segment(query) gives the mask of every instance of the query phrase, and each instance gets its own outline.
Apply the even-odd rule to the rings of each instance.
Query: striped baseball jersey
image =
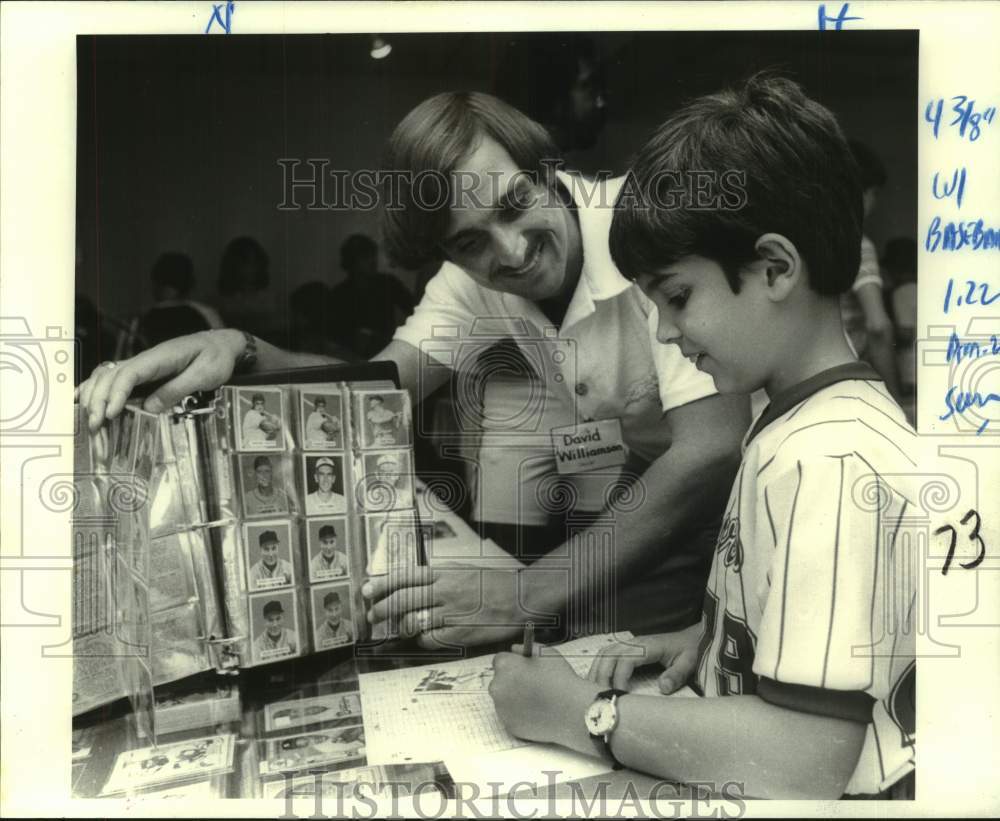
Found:
[[[755,694],[766,701],[795,710],[851,719],[868,724],[861,754],[846,792],[852,794],[878,794],[914,768],[915,710],[914,566],[909,540],[897,551],[896,537],[914,497],[908,486],[918,466],[916,435],[869,365],[853,362],[822,372],[776,397],[762,413],[744,439],[742,462],[726,508],[707,587],[695,685],[704,696]]]

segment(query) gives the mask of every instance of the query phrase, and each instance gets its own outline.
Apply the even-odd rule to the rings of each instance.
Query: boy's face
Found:
[[[658,341],[664,344],[676,344],[698,369],[711,375],[720,393],[750,393],[763,385],[768,369],[766,302],[761,300],[760,285],[757,274],[743,279],[739,294],[733,293],[722,269],[716,262],[697,256],[689,256],[655,273],[640,275],[637,280],[640,287],[658,308]]]
[[[338,602],[339,603],[332,603],[324,607],[326,615],[327,621],[332,624],[336,624],[340,622],[342,614],[342,604]]]
[[[455,194],[443,248],[448,258],[462,269],[476,282],[486,288],[519,296],[535,302],[555,297],[561,293],[568,273],[582,255],[582,241],[573,215],[546,189],[520,170],[505,149],[490,137],[483,137],[480,143],[455,169]]]
[[[337,537],[334,535],[330,536],[326,536],[320,540],[321,550],[324,557],[328,559],[332,558],[335,552],[337,544]]]

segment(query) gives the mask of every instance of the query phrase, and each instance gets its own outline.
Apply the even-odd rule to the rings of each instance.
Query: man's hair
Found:
[[[263,608],[263,615],[265,618],[273,614],[283,614],[284,610],[280,601],[273,600],[266,603]]]
[[[340,604],[341,600],[338,592],[329,592],[324,596],[323,603],[324,608],[329,606],[332,604]]]
[[[264,403],[265,399],[264,395],[260,393],[255,393],[252,397],[252,404],[256,404],[258,402]]]
[[[739,292],[741,269],[756,259],[755,242],[764,232],[780,233],[792,241],[808,267],[810,288],[823,295],[834,295],[849,289],[859,269],[862,213],[862,192],[855,162],[833,113],[805,95],[801,87],[791,80],[763,73],[752,77],[736,88],[698,98],[667,119],[640,151],[616,207],[609,240],[612,257],[622,273],[633,279],[641,273],[652,273],[692,254],[711,259],[722,266],[732,291]],[[669,176],[693,171],[745,173],[745,204],[733,210],[656,207],[668,199]],[[641,194],[626,202],[628,191]]]
[[[319,530],[318,535],[320,539],[332,538],[336,538],[337,535],[334,527],[330,525],[323,525]]]
[[[482,137],[490,137],[506,150],[520,170],[546,180],[552,169],[544,160],[555,161],[560,155],[552,139],[543,127],[500,99],[483,92],[443,92],[422,102],[404,117],[389,139],[382,164],[384,170],[397,173],[398,180],[391,175],[385,180],[381,227],[389,256],[398,265],[411,269],[445,259],[440,245],[449,224],[449,206],[453,199],[451,175],[460,161],[476,148]],[[426,172],[416,188],[410,183],[421,172]],[[399,186],[395,198],[391,186]],[[439,202],[437,209],[426,207]]]
[[[259,536],[259,545],[262,547],[269,544],[280,544],[280,542],[276,532],[272,530],[263,531]]]
[[[862,190],[884,186],[887,181],[887,174],[884,164],[879,156],[866,144],[858,140],[852,139],[847,142],[858,167]]]
[[[271,466],[271,462],[270,457],[262,455],[256,457],[253,464],[254,470],[264,465]]]

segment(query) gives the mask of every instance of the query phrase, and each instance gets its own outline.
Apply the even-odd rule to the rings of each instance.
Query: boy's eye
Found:
[[[690,295],[690,288],[682,288],[684,289],[673,290],[667,297],[667,303],[672,307],[679,309],[684,307]]]

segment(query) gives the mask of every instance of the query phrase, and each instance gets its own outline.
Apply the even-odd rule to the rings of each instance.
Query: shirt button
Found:
[[[585,396],[588,392],[588,387],[586,383],[580,382],[575,385],[575,393],[579,396]]]

